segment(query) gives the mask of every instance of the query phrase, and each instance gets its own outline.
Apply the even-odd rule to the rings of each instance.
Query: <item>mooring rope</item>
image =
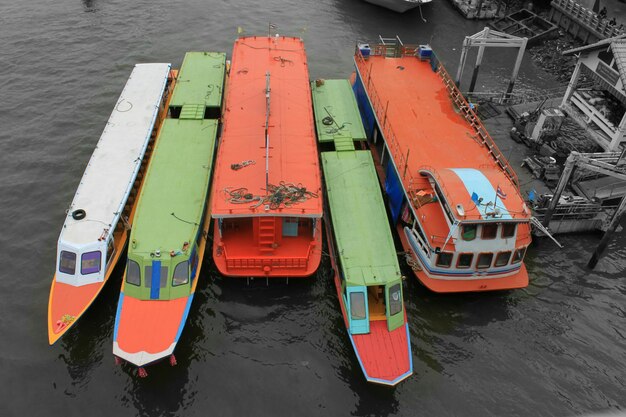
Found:
[[[278,185],[268,184],[267,195],[255,195],[249,192],[247,188],[242,187],[232,189],[227,187],[223,191],[228,202],[235,204],[246,204],[257,203],[250,206],[255,208],[264,204],[268,205],[270,209],[275,210],[283,206],[288,207],[308,200],[312,198],[318,198],[318,194],[307,190],[302,184],[286,183],[282,180]]]

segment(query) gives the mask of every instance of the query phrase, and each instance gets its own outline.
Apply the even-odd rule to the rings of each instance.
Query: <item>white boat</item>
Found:
[[[429,3],[433,0],[365,0],[366,2],[386,8],[399,13],[403,13],[407,11],[417,7],[423,4]]]
[[[130,195],[136,193],[138,187],[137,178],[148,147],[154,137],[153,131],[158,127],[158,115],[167,109],[164,103],[167,99],[166,88],[170,74],[171,64],[160,63],[156,64],[139,64],[135,66],[122,92],[88,163],[68,211],[57,244],[56,267],[50,294],[48,313],[49,342],[53,343],[72,326],[93,301],[108,278],[125,245],[132,216],[127,204]]]

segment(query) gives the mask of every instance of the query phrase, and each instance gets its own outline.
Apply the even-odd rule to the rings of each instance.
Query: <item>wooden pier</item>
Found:
[[[597,14],[590,10],[582,6],[573,0],[553,0],[551,3],[551,9],[548,19],[556,24],[570,34],[586,43],[594,43],[600,40],[617,36],[626,32],[624,30],[609,24],[609,19],[602,18]]]

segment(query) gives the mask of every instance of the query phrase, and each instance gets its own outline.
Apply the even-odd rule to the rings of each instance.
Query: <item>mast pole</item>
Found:
[[[269,127],[270,105],[270,74],[269,70],[266,74],[266,87],[265,91],[266,101],[266,109],[265,132],[265,169],[266,195],[268,194],[269,182]]]

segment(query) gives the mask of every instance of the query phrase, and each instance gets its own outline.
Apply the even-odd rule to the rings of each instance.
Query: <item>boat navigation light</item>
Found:
[[[457,204],[456,207],[456,209],[459,215],[464,217],[465,215],[465,213],[464,208],[462,204]]]

